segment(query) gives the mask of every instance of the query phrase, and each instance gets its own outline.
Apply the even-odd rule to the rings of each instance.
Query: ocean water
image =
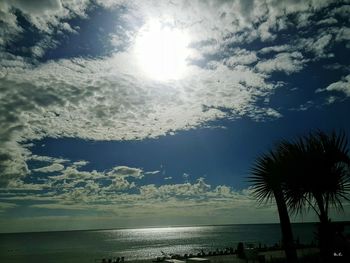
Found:
[[[238,242],[258,243],[272,245],[280,241],[281,237],[279,224],[258,224],[254,225],[236,225],[214,226],[182,227],[130,229],[106,230],[76,231],[0,234],[0,262],[6,263],[33,262],[58,262],[80,262],[99,262],[103,258],[119,257],[124,256],[126,260],[147,259],[162,256],[161,252],[181,254],[190,253],[197,254],[201,249],[207,251],[229,247],[236,247]],[[303,243],[310,243],[314,240],[315,225],[310,223],[293,224],[294,235]]]

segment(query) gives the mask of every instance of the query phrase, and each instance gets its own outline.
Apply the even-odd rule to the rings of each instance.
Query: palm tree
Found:
[[[297,255],[293,240],[293,236],[288,212],[283,191],[284,186],[284,177],[283,175],[285,164],[283,160],[283,156],[278,151],[276,152],[271,151],[267,154],[264,154],[257,158],[252,170],[249,180],[252,185],[253,195],[261,202],[271,202],[274,198],[278,209],[278,211],[282,235],[282,242],[286,254],[287,262],[297,262]]]
[[[348,199],[347,194],[350,189],[350,179],[349,172],[350,158],[348,154],[347,141],[346,135],[342,132],[338,133],[334,132],[327,134],[321,131],[317,131],[306,136],[300,137],[294,142],[287,142],[285,141],[280,144],[280,152],[282,152],[287,166],[285,171],[286,179],[286,186],[284,190],[287,202],[287,206],[294,212],[301,212],[306,207],[312,208],[317,214],[320,220],[319,233],[319,238],[321,254],[324,258],[330,257],[331,249],[332,235],[330,226],[329,209],[332,206],[339,210],[342,210],[342,199]]]

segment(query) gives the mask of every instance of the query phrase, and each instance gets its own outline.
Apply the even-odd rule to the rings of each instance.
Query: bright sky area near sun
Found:
[[[270,149],[280,138],[291,139],[315,129],[329,131],[342,129],[350,136],[350,1],[315,0],[311,1],[250,0],[234,1],[195,1],[51,0],[1,0],[0,8],[0,232],[180,225],[279,222],[274,203],[261,206],[251,197],[247,177],[256,157]],[[350,204],[344,201],[344,212],[331,214],[333,221],[350,219]],[[302,216],[291,217],[293,221],[303,222],[317,220],[314,214],[306,213]]]

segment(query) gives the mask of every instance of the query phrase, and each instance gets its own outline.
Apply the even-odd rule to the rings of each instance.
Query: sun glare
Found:
[[[181,30],[173,27],[164,26],[158,22],[152,21],[143,26],[137,36],[136,43],[136,53],[139,64],[141,68],[146,74],[149,77],[161,81],[173,79],[179,79],[184,76],[186,68],[186,59],[189,53],[188,48],[189,40],[187,34]]]

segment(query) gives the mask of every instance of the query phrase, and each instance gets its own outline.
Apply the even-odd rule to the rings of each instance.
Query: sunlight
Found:
[[[189,39],[186,33],[179,29],[174,27],[164,26],[160,23],[156,21],[151,21],[143,26],[136,37],[135,50],[139,65],[148,77],[161,81],[173,79],[179,79],[184,76],[186,68],[186,59],[189,53],[188,45],[189,43]]]

